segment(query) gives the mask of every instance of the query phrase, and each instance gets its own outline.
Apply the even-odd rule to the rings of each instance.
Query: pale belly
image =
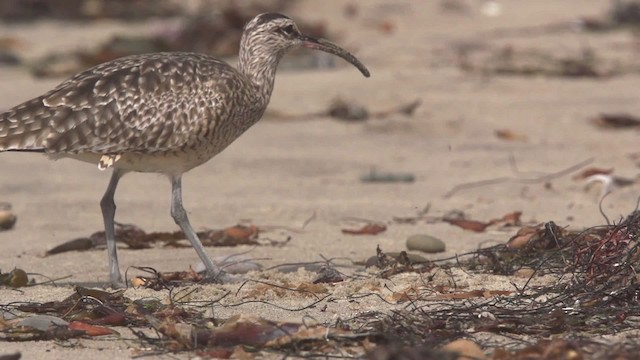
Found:
[[[176,151],[150,154],[134,153],[123,153],[118,160],[114,163],[112,167],[127,171],[142,172],[161,173],[171,175],[178,175],[202,164],[210,159],[218,153],[207,149],[201,149],[198,151],[191,150],[185,151]],[[67,154],[69,153],[58,153],[56,154],[47,154],[52,159],[69,158],[94,164],[97,168],[100,160],[103,154],[93,153]]]

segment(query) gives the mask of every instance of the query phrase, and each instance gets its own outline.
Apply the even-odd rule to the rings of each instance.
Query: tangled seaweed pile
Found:
[[[249,279],[234,290],[220,290],[215,300],[195,301],[190,298],[193,288],[183,286],[198,281],[198,276],[170,276],[152,271],[156,278],[145,282],[150,289],[169,292],[168,301],[145,298],[131,301],[122,291],[112,293],[78,287],[74,294],[61,301],[45,303],[11,303],[2,306],[3,318],[0,322],[0,341],[57,340],[109,335],[122,339],[125,332],[140,345],[140,354],[187,351],[206,357],[225,358],[234,357],[251,358],[258,354],[294,355],[301,357],[329,356],[340,358],[398,359],[457,359],[456,354],[443,350],[443,345],[459,339],[472,339],[483,347],[492,359],[599,359],[604,358],[633,359],[640,350],[633,331],[640,327],[640,313],[638,277],[640,211],[635,211],[618,224],[595,227],[580,232],[563,229],[552,222],[523,228],[506,244],[483,249],[460,257],[454,264],[448,259],[415,263],[404,253],[392,258],[378,248],[376,270],[369,270],[370,279],[356,278],[331,269],[333,276],[322,281],[294,284]],[[350,318],[338,318],[326,323],[311,320],[300,323],[271,321],[255,315],[238,314],[227,319],[217,318],[212,310],[217,307],[235,307],[250,302],[265,301],[267,292],[274,292],[278,299],[296,294],[311,300],[307,306],[290,311],[327,307],[338,296],[330,290],[343,281],[392,280],[409,275],[419,280],[403,290],[384,293],[382,287],[370,287],[370,293],[355,293],[346,297],[353,301],[368,296],[376,296],[391,307],[391,311],[363,311]],[[512,282],[513,290],[464,289],[456,285],[453,273],[462,271],[472,276],[511,276],[524,269],[530,269],[528,280],[521,287]],[[437,273],[450,274],[452,280],[448,285],[431,281]],[[540,275],[555,279],[542,285],[534,279]],[[517,248],[512,245],[516,239],[524,239],[525,245]],[[609,336],[615,336],[615,342],[604,341]]]

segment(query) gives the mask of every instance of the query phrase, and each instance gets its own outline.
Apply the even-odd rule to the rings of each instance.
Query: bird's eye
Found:
[[[282,28],[281,27],[281,32],[286,35],[293,35],[295,32],[294,26],[292,25],[288,25]]]

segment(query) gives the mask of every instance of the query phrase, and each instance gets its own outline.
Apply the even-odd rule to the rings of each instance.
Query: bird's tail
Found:
[[[0,114],[0,151],[17,151],[40,152],[45,152],[46,150],[43,145],[43,140],[46,135],[49,115],[47,109],[43,107],[41,98],[37,98],[26,102]]]

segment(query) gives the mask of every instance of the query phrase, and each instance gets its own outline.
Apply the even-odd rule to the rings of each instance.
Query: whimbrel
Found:
[[[41,152],[53,158],[66,157],[96,164],[102,170],[113,168],[112,176],[100,203],[105,228],[111,285],[115,287],[125,286],[118,264],[114,226],[115,206],[114,195],[120,178],[127,172],[149,172],[167,174],[172,184],[170,214],[188,239],[207,269],[207,277],[223,281],[224,274],[209,258],[189,221],[182,203],[181,175],[207,161],[220,152],[262,117],[272,93],[277,65],[286,51],[300,46],[337,55],[354,65],[365,77],[370,77],[367,68],[349,52],[326,40],[303,35],[291,18],[277,13],[265,13],[257,16],[245,25],[242,35],[237,69],[211,56],[193,53],[157,53],[131,56],[98,65],[72,77],[45,94],[23,103],[0,115],[0,151],[20,151]]]

